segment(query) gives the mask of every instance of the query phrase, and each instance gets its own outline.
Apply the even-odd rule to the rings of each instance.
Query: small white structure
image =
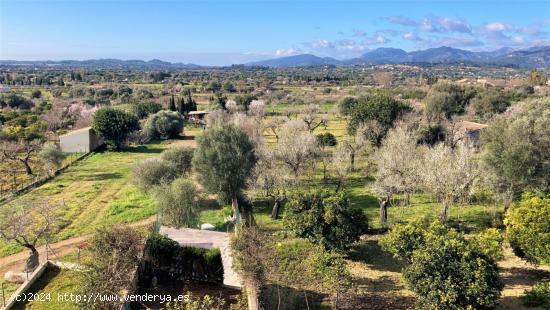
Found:
[[[160,234],[165,236],[177,242],[181,246],[209,249],[217,248],[220,250],[224,273],[223,285],[230,288],[241,289],[241,280],[238,274],[233,268],[233,264],[230,246],[230,237],[228,233],[223,232],[185,228],[177,229],[164,226],[160,226]]]
[[[98,136],[91,127],[88,127],[76,130],[75,130],[68,133],[59,137],[60,147],[63,152],[68,153],[87,153],[92,151],[96,149],[104,143],[103,139]]]

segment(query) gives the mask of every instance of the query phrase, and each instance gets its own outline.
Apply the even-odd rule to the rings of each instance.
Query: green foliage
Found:
[[[223,89],[225,92],[229,92],[231,93],[236,91],[236,89],[232,82],[230,81],[225,81],[223,85]]]
[[[285,227],[293,232],[299,237],[305,238],[316,244],[322,245],[325,249],[342,251],[347,249],[367,230],[367,221],[366,217],[361,210],[351,207],[348,199],[344,193],[331,194],[327,191],[314,191],[316,192],[301,193],[295,194],[285,206],[286,209],[284,218]]]
[[[480,309],[493,308],[498,301],[503,286],[498,273],[498,268],[494,260],[485,254],[476,242],[467,241],[463,235],[436,222],[427,227],[420,221],[402,226],[396,226],[390,233],[381,240],[381,246],[398,257],[405,258],[409,263],[403,270],[403,276],[409,287],[418,297],[418,303],[425,309]]]
[[[222,86],[218,81],[212,80],[206,85],[205,90],[208,91],[215,93],[219,92],[221,90]]]
[[[526,194],[520,202],[510,207],[506,214],[504,222],[506,226],[508,239],[515,253],[530,262],[541,264],[550,264],[550,197],[538,197]]]
[[[33,90],[31,94],[31,98],[33,98],[37,99],[41,97],[42,95],[41,91],[37,89]]]
[[[218,194],[222,200],[228,201],[230,199],[235,198],[246,185],[246,181],[257,160],[252,143],[245,132],[233,125],[223,124],[218,124],[205,130],[203,135],[199,136],[197,140],[197,146],[193,158],[193,166],[197,174],[199,182],[210,192]]]
[[[111,298],[110,302],[98,299],[86,304],[86,308],[91,309],[120,309],[122,296],[130,287],[132,283],[132,277],[128,276],[136,270],[142,252],[141,247],[143,242],[141,234],[136,229],[125,227],[111,227],[111,228],[99,230],[93,237],[87,249],[88,253],[83,262],[87,272],[81,272],[81,280],[82,286],[80,289],[80,294],[102,294],[111,296],[118,295],[120,299]]]
[[[154,190],[156,186],[169,183],[180,175],[177,167],[163,160],[155,158],[150,158],[135,162],[133,169],[133,181],[140,189],[146,192]]]
[[[504,257],[502,248],[503,244],[504,238],[498,229],[494,228],[490,228],[483,231],[475,236],[474,239],[481,251],[489,257],[496,261],[503,259]]]
[[[471,100],[471,105],[477,115],[484,118],[487,118],[500,113],[504,112],[510,105],[510,101],[507,95],[503,93],[503,91],[493,87],[480,92]]]
[[[163,216],[163,222],[168,225],[176,228],[185,227],[196,228],[198,224],[198,220],[200,213],[200,209],[199,202],[197,198],[198,193],[196,188],[192,181],[183,178],[179,178],[174,180],[171,184],[165,185],[159,188],[155,194],[159,209],[162,210]]]
[[[251,94],[245,94],[241,95],[235,96],[235,101],[237,105],[238,106],[243,107],[241,108],[245,111],[248,111],[248,109],[252,101],[257,99],[256,96],[255,96]]]
[[[142,119],[152,114],[154,114],[158,112],[162,109],[162,105],[158,103],[149,101],[147,102],[139,102],[132,105],[131,108],[132,112],[137,118]]]
[[[10,93],[3,94],[0,98],[0,108],[8,107],[9,108],[25,109],[29,109],[33,106],[33,102],[30,100],[24,97],[12,92],[8,92]]]
[[[160,139],[164,140],[176,137],[182,132],[184,124],[184,119],[182,115],[178,112],[170,111],[165,111],[163,110],[149,116],[144,126],[144,130],[148,137],[156,139]]]
[[[535,69],[534,69],[530,71],[528,78],[530,85],[534,86],[538,86],[545,85],[548,79],[548,77],[543,73]]]
[[[440,83],[433,86],[426,98],[426,113],[430,120],[439,120],[443,118],[450,119],[454,115],[460,114],[464,113],[467,106],[471,98],[476,94],[472,89],[466,89],[453,83]]]
[[[119,149],[122,145],[128,134],[139,129],[139,123],[137,118],[131,114],[118,109],[107,107],[101,108],[94,113],[92,123],[92,127],[97,134],[104,138],[108,147],[112,149]]]
[[[344,116],[348,116],[352,113],[353,109],[357,106],[358,102],[357,98],[353,97],[345,97],[345,98],[341,100],[338,104],[338,110],[340,114]]]
[[[326,133],[323,133],[316,135],[317,143],[319,146],[324,147],[331,146],[335,146],[337,145],[337,141],[335,135],[329,132],[324,132]]]
[[[266,274],[266,267],[265,260],[268,256],[266,254],[267,248],[265,245],[269,244],[269,236],[264,232],[255,227],[242,227],[232,239],[230,244],[233,261],[233,267],[240,275],[247,284],[253,288],[259,288],[265,280]]]
[[[311,268],[316,275],[316,277],[321,281],[317,282],[327,291],[334,294],[338,294],[345,291],[351,287],[352,283],[352,277],[347,267],[347,263],[342,255],[334,252],[324,251],[321,249],[314,254],[309,257],[309,263]]]
[[[406,260],[410,262],[412,259],[413,252],[419,248],[425,243],[426,227],[428,225],[432,231],[444,229],[444,228],[440,223],[436,222],[431,223],[431,225],[425,220],[415,220],[405,225],[397,225],[392,228],[389,233],[382,237],[379,242],[380,246],[386,251],[392,253],[394,257]]]
[[[43,147],[39,154],[39,157],[48,165],[54,170],[60,167],[63,161],[66,157],[66,156],[57,145],[52,143],[48,143]]]
[[[550,141],[549,137],[550,110],[550,100],[547,98],[527,101],[517,107],[522,110],[511,117],[499,119],[481,132],[481,141],[485,150],[484,157],[485,162],[495,176],[494,185],[496,192],[509,194],[517,197],[524,191],[534,191],[545,192],[550,189]]]
[[[550,282],[546,281],[547,282],[539,282],[537,283],[521,297],[523,304],[528,307],[541,307],[545,309],[550,309]]]
[[[191,173],[192,165],[192,161],[194,153],[194,149],[184,146],[176,146],[161,152],[161,159],[175,166],[182,175],[187,175]]]
[[[376,145],[379,145],[381,141],[397,117],[403,113],[411,110],[410,106],[385,94],[377,94],[372,96],[360,97],[355,107],[351,112],[351,117],[349,121],[347,129],[350,134],[355,134],[358,128],[362,125],[366,125],[370,122],[375,122],[380,125],[380,132],[376,132],[371,142]]]
[[[419,130],[419,134],[418,143],[432,146],[442,141],[444,141],[445,137],[445,128],[440,124],[430,124],[424,127]]]

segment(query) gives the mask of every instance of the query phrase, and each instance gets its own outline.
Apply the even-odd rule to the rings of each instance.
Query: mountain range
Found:
[[[327,65],[383,64],[423,63],[434,64],[470,63],[473,64],[490,64],[497,65],[514,66],[526,68],[537,67],[542,67],[546,68],[550,67],[550,46],[533,47],[520,50],[514,50],[510,48],[502,48],[494,51],[486,52],[476,52],[447,47],[443,47],[407,52],[401,49],[391,48],[379,48],[365,53],[357,58],[342,60],[326,57],[322,58],[311,54],[304,54],[260,61],[248,63],[249,66],[260,66],[280,68],[293,67]]]
[[[356,58],[341,60],[329,57],[321,57],[311,54],[303,54],[278,58],[247,63],[246,66],[254,66],[278,68],[322,66],[329,65],[395,64],[452,64],[461,63],[479,65],[490,65],[526,68],[550,68],[550,46],[540,46],[517,50],[507,47],[492,51],[477,52],[442,46],[443,47],[407,52],[401,49],[391,48],[378,48],[367,52]],[[173,63],[156,59],[148,61],[138,60],[98,59],[90,59],[92,60],[31,61],[0,60],[0,66],[24,66],[99,69],[139,69],[158,70],[181,69],[195,69],[204,67],[195,64]]]

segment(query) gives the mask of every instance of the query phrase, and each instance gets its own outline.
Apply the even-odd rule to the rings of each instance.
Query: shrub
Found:
[[[378,123],[380,128],[370,133],[373,137],[370,142],[378,146],[386,133],[392,126],[395,119],[403,113],[411,110],[410,106],[388,95],[382,94],[368,96],[359,98],[357,103],[351,112],[350,118],[347,129],[349,134],[355,134],[362,125],[366,125],[370,123]]]
[[[183,128],[184,122],[183,116],[179,112],[171,111],[160,111],[148,117],[144,127],[144,130],[149,137],[153,138],[166,139],[176,137],[180,134]]]
[[[350,115],[353,109],[354,109],[358,102],[356,98],[352,97],[345,97],[345,98],[341,100],[338,104],[338,110],[341,115],[346,116]]]
[[[392,253],[394,257],[411,261],[413,252],[424,244],[425,240],[426,229],[425,227],[429,224],[424,220],[416,220],[404,225],[397,225],[392,228],[389,233],[382,237],[379,242],[380,246],[386,251]],[[434,222],[431,228],[432,230],[437,227],[441,229],[441,224]]]
[[[94,114],[92,122],[92,127],[96,133],[104,138],[108,147],[112,149],[117,149],[121,147],[128,134],[139,129],[138,119],[132,114],[117,109],[106,107],[97,110]]]
[[[506,94],[494,88],[491,88],[477,94],[472,100],[471,104],[476,114],[481,117],[489,117],[495,114],[501,113],[505,111],[510,105],[510,101]]]
[[[331,146],[335,146],[337,145],[337,141],[335,136],[331,133],[330,132],[327,132],[319,134],[316,137],[318,145],[322,147]]]
[[[132,105],[131,108],[132,112],[137,118],[142,119],[152,114],[154,114],[158,112],[162,109],[162,105],[158,103],[154,102],[139,102],[137,103]]]
[[[300,193],[293,196],[287,204],[284,219],[285,227],[300,237],[306,238],[316,244],[322,245],[325,249],[332,250],[345,250],[349,248],[353,242],[359,240],[360,235],[366,231],[367,227],[367,220],[362,210],[350,206],[348,198],[342,193],[332,194],[327,191],[316,191],[318,192]]]
[[[36,99],[40,98],[42,94],[40,90],[36,89],[38,90],[33,90],[31,94],[31,98],[36,98]]]
[[[150,191],[159,185],[171,182],[173,180],[179,175],[177,168],[175,166],[160,159],[152,158],[142,160],[135,163],[133,169],[133,179],[137,186],[144,191]]]
[[[444,235],[429,233],[425,236],[425,243],[418,249],[413,252],[411,263],[403,271],[404,278],[411,290],[417,294],[419,303],[423,308],[436,309],[480,309],[493,308],[498,302],[503,285],[500,279],[496,263],[478,248],[472,245],[461,235],[457,233],[451,233]]]
[[[534,285],[532,289],[526,292],[524,296],[521,297],[523,304],[528,307],[542,307],[546,309],[550,309],[550,282],[539,282]]]
[[[51,143],[47,143],[42,149],[39,154],[39,156],[45,163],[51,167],[51,170],[56,170],[61,166],[63,161],[66,157],[66,156],[61,150],[58,145]]]
[[[183,146],[178,146],[171,148],[162,152],[161,157],[164,160],[174,165],[182,175],[186,175],[190,173],[192,168],[192,162],[194,151],[192,148]]]
[[[546,264],[550,264],[550,197],[546,197],[542,198],[531,195],[524,195],[523,199],[518,203],[510,207],[506,214],[504,222],[506,226],[507,234],[510,244],[517,255],[533,263]]]
[[[197,197],[197,190],[192,181],[183,178],[179,178],[174,180],[171,184],[160,187],[155,196],[159,207],[163,211],[164,217],[164,223],[177,228],[184,227],[189,227],[194,228],[197,226],[200,213],[199,201]]]
[[[502,246],[504,239],[502,235],[497,228],[490,228],[478,234],[474,239],[477,243],[479,247],[485,254],[491,258],[496,261],[502,259],[503,255]]]

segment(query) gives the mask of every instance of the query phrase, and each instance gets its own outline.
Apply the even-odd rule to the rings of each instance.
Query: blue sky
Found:
[[[448,1],[251,1],[214,1],[74,0],[70,1],[56,0],[0,0],[0,59],[32,60],[89,59],[95,58],[148,59],[156,58],[169,61],[213,65],[222,65],[303,53],[310,53],[342,59],[357,56],[371,49],[382,47],[392,47],[414,50],[444,45],[471,50],[491,50],[506,46],[517,48],[539,45],[550,45],[550,1]]]

